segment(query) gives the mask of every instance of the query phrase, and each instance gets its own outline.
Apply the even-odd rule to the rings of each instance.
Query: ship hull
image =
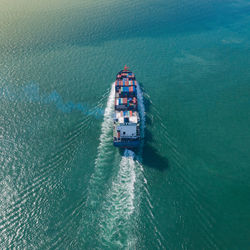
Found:
[[[133,73],[127,69],[126,65],[124,70],[120,71],[116,76],[115,87],[114,120],[113,135],[113,145],[120,148],[135,148],[140,146],[140,118],[138,110],[137,95],[137,88],[138,84]]]

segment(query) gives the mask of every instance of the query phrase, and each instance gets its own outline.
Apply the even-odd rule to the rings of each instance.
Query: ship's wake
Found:
[[[144,226],[138,224],[141,208],[141,203],[145,201],[148,205],[149,213],[153,230],[157,232],[152,211],[153,207],[151,200],[150,194],[147,188],[147,181],[142,162],[143,142],[145,127],[145,110],[142,91],[138,85],[137,89],[138,107],[140,116],[141,134],[142,141],[140,146],[136,153],[130,150],[125,149],[121,157],[119,151],[114,148],[112,144],[112,134],[115,91],[115,84],[112,85],[104,114],[104,119],[102,124],[94,170],[89,182],[87,193],[87,198],[85,206],[85,215],[82,222],[89,227],[83,229],[83,235],[86,247],[91,242],[92,247],[115,248],[122,248],[135,249],[137,245],[139,246],[138,238],[142,238],[139,234],[138,227]],[[154,233],[157,241],[161,241],[160,237]],[[96,235],[98,240],[93,243],[94,238],[96,241]]]
[[[115,248],[127,247],[132,248],[134,247],[135,240],[133,239],[133,235],[131,231],[132,223],[131,219],[134,214],[136,205],[135,194],[135,185],[137,180],[136,171],[136,161],[134,160],[135,154],[131,151],[126,149],[122,158],[119,165],[119,170],[117,176],[114,177],[111,187],[107,195],[103,206],[100,226],[101,226],[100,238],[102,242],[106,247]]]
[[[140,215],[140,205],[143,199],[145,199],[148,206],[151,222],[158,247],[161,246],[161,236],[154,222],[154,219],[152,211],[153,207],[148,189],[147,188],[147,180],[145,176],[142,162],[143,142],[145,127],[145,110],[142,91],[138,85],[137,89],[138,109],[140,114],[141,124],[141,135],[142,141],[140,147],[136,153],[130,150],[126,149],[118,165],[118,170],[114,172],[110,186],[102,205],[100,216],[100,224],[99,237],[100,243],[103,247],[114,248],[136,249],[137,243],[137,239],[141,238],[138,234],[138,218]]]
[[[99,138],[99,145],[97,151],[97,156],[95,162],[94,172],[91,176],[88,188],[87,204],[90,206],[97,206],[98,202],[101,197],[101,195],[103,188],[103,184],[105,180],[105,175],[107,172],[107,166],[112,158],[113,157],[113,153],[111,149],[112,141],[112,137],[111,132],[112,134],[113,114],[113,108],[115,96],[115,86],[113,82],[111,89],[108,99],[106,107],[104,113],[104,118],[101,127],[101,134]]]
[[[113,114],[113,108],[115,96],[115,86],[113,82],[108,98],[106,108],[105,108],[103,121],[101,125],[101,134],[99,138],[99,145],[97,149],[97,156],[95,160],[94,166],[94,170],[91,176],[89,181],[88,186],[86,193],[86,197],[85,208],[83,214],[82,223],[83,227],[79,232],[83,237],[84,245],[90,244],[89,241],[93,241],[93,236],[97,229],[98,225],[98,213],[105,191],[105,187],[112,171],[112,167],[110,166],[114,156],[112,148],[112,136]],[[106,171],[109,169],[111,171]]]

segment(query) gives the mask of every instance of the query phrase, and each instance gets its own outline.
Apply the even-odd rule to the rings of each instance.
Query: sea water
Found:
[[[43,249],[248,249],[250,230],[249,224],[250,216],[249,185],[250,181],[249,162],[250,135],[249,130],[250,98],[250,60],[250,6],[247,0],[230,1],[180,0],[124,0],[90,1],[70,0],[35,1],[27,0],[2,1],[0,3],[0,218],[0,248]],[[116,73],[122,69],[126,63],[135,74],[141,86],[140,111],[144,141],[138,151],[120,150],[112,146],[112,111],[114,95],[112,91]]]

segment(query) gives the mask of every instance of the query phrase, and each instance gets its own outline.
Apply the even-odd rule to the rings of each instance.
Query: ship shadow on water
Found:
[[[142,162],[144,166],[156,169],[157,170],[162,171],[166,170],[169,166],[169,163],[167,158],[159,154],[157,150],[151,144],[153,141],[152,135],[150,131],[147,129],[145,129],[145,135],[143,151],[142,156]]]
[[[153,126],[153,125],[151,118],[146,114],[150,112],[150,108],[151,104],[147,96],[144,95],[144,104],[146,115],[146,126],[144,129],[144,133],[145,135],[142,143],[144,148],[140,152],[140,148],[128,149],[131,150],[138,156],[141,154],[142,162],[145,167],[153,168],[159,171],[165,171],[169,166],[169,162],[167,158],[161,155],[160,154],[154,146],[152,146],[154,139],[152,134],[148,128],[149,127]],[[120,148],[119,147],[119,151],[122,156],[124,156],[124,150],[126,149]],[[144,93],[143,86],[140,82],[140,85]]]
[[[146,142],[148,140],[144,140],[144,143],[142,157],[142,162],[145,168],[146,167],[147,167],[155,169],[159,171],[165,171],[169,166],[169,164],[168,159],[160,155],[157,151],[153,146]],[[120,155],[124,157],[124,153],[125,149],[123,148],[119,148]],[[128,149],[130,150],[137,154],[139,153],[139,149]],[[151,132],[147,132],[147,136]]]
[[[165,171],[168,167],[169,169],[169,163],[168,159],[160,154],[157,149],[153,146],[152,145],[154,141],[154,139],[153,135],[149,129],[151,127],[154,125],[152,121],[152,120],[148,114],[150,113],[151,105],[152,105],[150,101],[148,96],[144,94],[144,100],[143,98],[146,115],[146,125],[144,131],[145,134],[143,151],[142,154],[142,158],[143,164],[147,167],[153,168],[160,171]],[[143,83],[139,82],[142,89],[143,93],[145,93]]]

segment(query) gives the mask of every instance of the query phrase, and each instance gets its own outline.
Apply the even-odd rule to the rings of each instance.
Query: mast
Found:
[[[129,69],[126,64],[124,67],[124,71],[128,71]]]

